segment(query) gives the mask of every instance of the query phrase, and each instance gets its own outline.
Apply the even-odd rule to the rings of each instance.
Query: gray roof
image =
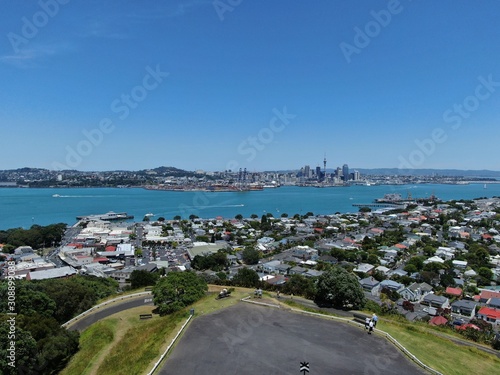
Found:
[[[451,306],[457,308],[462,308],[471,309],[475,308],[477,304],[475,301],[465,300],[460,300],[452,303]]]
[[[54,268],[46,270],[35,271],[29,272],[29,276],[30,280],[40,280],[58,278],[75,275],[77,272],[73,267],[67,266],[66,267]]]

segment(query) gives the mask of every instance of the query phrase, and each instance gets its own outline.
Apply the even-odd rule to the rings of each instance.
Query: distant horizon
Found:
[[[194,172],[199,171],[211,173],[222,172],[227,170],[213,170],[191,169],[186,169],[171,165],[163,165],[150,168],[130,169],[124,169],[124,168],[100,170],[96,169],[86,170],[79,169],[63,170],[56,170],[40,167],[30,167],[26,166],[18,168],[0,169],[0,171],[12,171],[26,169],[37,169],[46,170],[50,172],[58,172],[73,171],[85,173],[98,172],[98,173],[119,171],[128,172],[133,172],[153,170],[160,168],[172,168],[188,172]],[[349,171],[374,171],[381,170],[390,171],[390,170],[422,172],[422,171],[461,172],[473,173],[474,172],[491,172],[500,174],[500,170],[482,169],[466,169],[444,168],[420,168],[406,169],[390,167],[378,167],[374,168],[354,167],[349,166]],[[292,172],[299,171],[303,166],[288,169],[282,168],[278,169],[248,170],[247,168],[247,172],[252,173],[279,172]],[[326,167],[327,173],[331,173],[335,171],[337,167],[334,168]],[[238,173],[239,169],[235,170],[231,170]],[[311,170],[316,167],[311,166]],[[322,166],[320,171],[323,171]]]
[[[347,163],[367,168],[436,169],[475,170],[479,164],[488,170],[498,169],[497,145],[500,134],[499,120],[500,90],[500,29],[497,24],[500,2],[485,0],[479,5],[467,0],[420,1],[400,0],[360,0],[352,3],[340,0],[317,0],[312,3],[296,0],[255,1],[201,0],[142,1],[90,0],[84,2],[52,1],[10,2],[0,15],[4,32],[0,42],[0,59],[2,146],[2,168],[14,169],[35,163],[45,169],[110,170],[138,170],[149,165],[174,164],[183,169],[212,171],[245,168],[250,171],[323,166],[324,156],[330,169]]]

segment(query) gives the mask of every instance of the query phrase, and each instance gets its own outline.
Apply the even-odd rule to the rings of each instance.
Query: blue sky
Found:
[[[406,168],[500,169],[497,150],[500,137],[500,29],[497,22],[500,11],[499,1],[428,0],[416,1],[259,0],[115,1],[48,0],[16,2],[3,1],[0,16],[0,123],[2,128],[0,170],[27,166],[57,169],[68,167],[81,170],[142,169],[165,165],[191,170],[219,170],[243,168],[253,171],[299,168],[304,165],[320,166],[326,153],[329,169],[347,163],[353,168],[401,167]]]

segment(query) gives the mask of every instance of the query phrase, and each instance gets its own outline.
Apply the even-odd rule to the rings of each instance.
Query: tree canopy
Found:
[[[317,286],[316,301],[319,303],[333,304],[332,305],[341,308],[351,304],[354,309],[363,307],[366,302],[366,298],[362,289],[357,279],[354,275],[349,273],[342,267],[334,267],[333,269],[326,272],[318,278]]]
[[[165,277],[159,280],[153,289],[153,300],[160,315],[170,314],[183,308],[195,302],[203,297],[208,289],[206,281],[193,272],[187,271],[185,272],[171,272]]]

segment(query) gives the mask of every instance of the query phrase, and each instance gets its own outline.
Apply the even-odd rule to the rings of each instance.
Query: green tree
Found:
[[[173,220],[179,221],[180,219],[181,221],[181,216],[179,215],[175,215],[173,218]]]
[[[487,267],[482,267],[478,269],[478,274],[481,278],[481,280],[480,280],[482,285],[489,285],[493,277],[493,273],[491,269]]]
[[[317,284],[317,291],[315,300],[320,303],[324,303],[331,304],[336,307],[342,308],[350,304],[355,309],[362,308],[366,302],[366,298],[362,289],[355,275],[348,273],[343,267],[335,267],[332,269],[319,276]]]
[[[37,353],[36,341],[33,338],[29,332],[19,327],[16,328],[15,347],[15,361],[12,362],[9,355],[10,340],[7,339],[10,331],[10,326],[5,317],[0,323],[0,337],[2,338],[0,341],[0,374],[9,375],[27,374],[36,373],[37,367],[36,359]],[[13,363],[15,365],[10,367],[9,363]]]
[[[283,286],[283,293],[288,294],[300,295],[306,298],[310,299],[314,299],[316,292],[314,281],[312,278],[306,277],[302,275],[291,275],[287,282]]]
[[[233,284],[243,287],[257,287],[259,284],[259,277],[256,271],[253,270],[248,268],[240,268],[233,278]]]
[[[159,278],[159,274],[156,272],[151,272],[144,270],[135,270],[131,272],[130,278],[131,288],[134,289],[147,286],[151,286],[155,285]]]
[[[242,258],[245,263],[250,265],[255,264],[257,264],[260,258],[260,254],[259,253],[256,249],[251,246],[247,246],[242,252]]]
[[[152,291],[154,304],[155,304],[160,315],[164,315],[172,313],[192,304],[203,297],[208,289],[206,281],[202,278],[198,276],[193,272],[187,271],[183,272],[170,272],[166,277],[161,279],[155,286]]]
[[[243,215],[239,214],[238,213],[235,217],[235,219],[240,220],[244,219],[243,218]]]

